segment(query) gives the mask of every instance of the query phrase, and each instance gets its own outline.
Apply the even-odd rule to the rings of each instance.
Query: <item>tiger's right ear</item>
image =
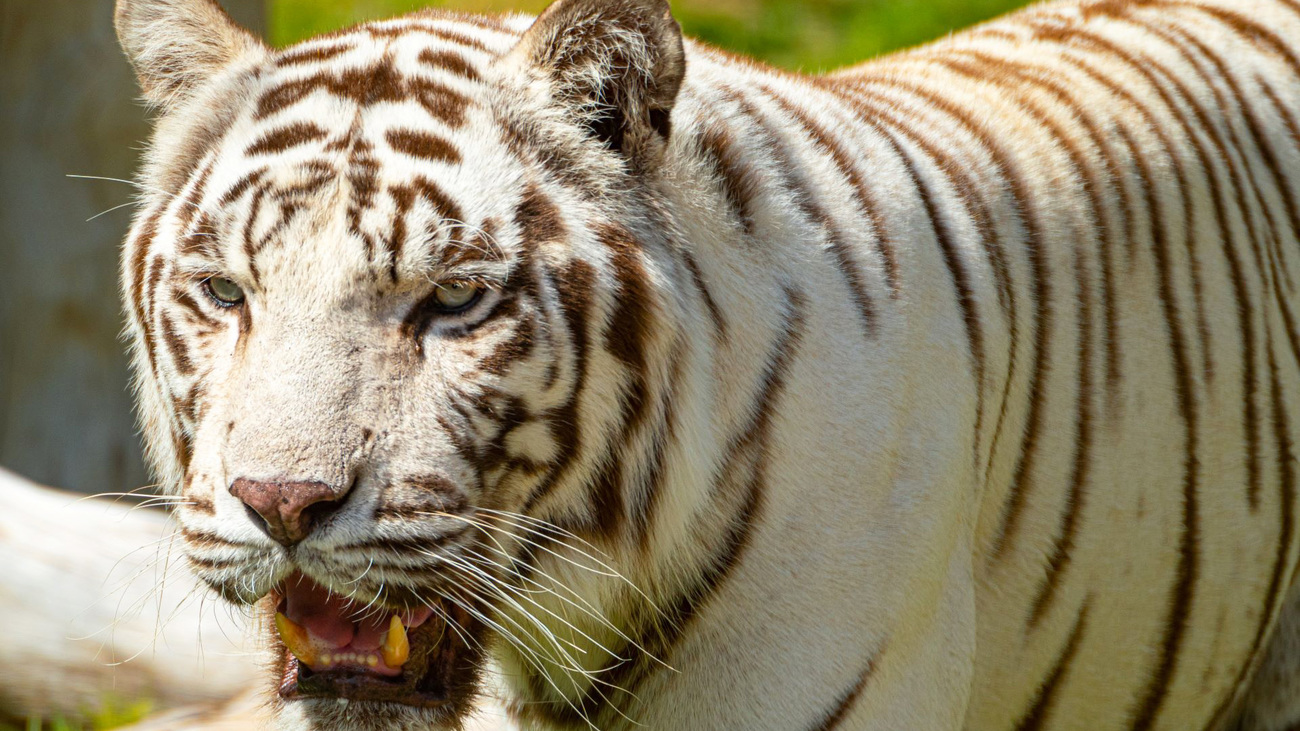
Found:
[[[670,12],[669,0],[555,0],[536,20],[503,62],[524,77],[542,81],[554,106],[585,129],[589,136],[634,160],[642,160],[652,148],[662,146],[670,134],[670,115],[685,75],[686,63],[680,27]]]
[[[265,46],[252,34],[234,22],[214,0],[116,0],[115,25],[119,42],[135,70],[145,98],[150,105],[169,110],[189,98],[200,85],[223,69],[242,58],[266,53]]]

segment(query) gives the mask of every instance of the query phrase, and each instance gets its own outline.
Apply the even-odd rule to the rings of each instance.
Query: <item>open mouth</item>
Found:
[[[284,699],[329,698],[385,702],[433,709],[459,701],[476,673],[472,659],[463,657],[465,647],[443,618],[461,622],[454,607],[441,609],[439,614],[426,605],[404,610],[358,603],[333,593],[303,574],[294,573],[276,589],[275,626],[284,645],[284,665],[279,692]]]

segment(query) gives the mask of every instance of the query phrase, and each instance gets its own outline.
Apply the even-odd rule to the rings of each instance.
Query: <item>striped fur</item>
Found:
[[[1297,560],[1295,435],[1300,389],[1300,9],[1297,0],[1075,0],[1038,6],[916,50],[819,77],[787,74],[678,37],[663,0],[561,0],[537,20],[421,12],[270,51],[200,0],[119,0],[119,34],[161,114],[121,272],[145,435],[161,480],[189,500],[178,512],[194,570],[227,599],[252,604],[293,568],[364,601],[438,601],[463,622],[462,649],[506,695],[524,729],[1130,729],[1278,731],[1300,721],[1292,595]],[[316,480],[351,490],[344,512],[291,554],[261,535],[226,488],[237,477]],[[469,686],[443,711],[295,700],[278,709],[283,729],[454,729],[471,706]],[[445,281],[475,282],[486,294],[467,314],[445,315],[430,299]],[[221,310],[200,286],[212,274],[233,279],[249,293],[243,306]]]

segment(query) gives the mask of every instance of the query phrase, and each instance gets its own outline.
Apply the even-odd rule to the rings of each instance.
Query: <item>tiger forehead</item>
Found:
[[[195,189],[229,224],[228,254],[246,259],[254,274],[260,261],[278,250],[321,245],[303,231],[336,231],[328,222],[344,218],[345,238],[362,246],[365,262],[397,280],[403,271],[427,275],[428,270],[505,260],[497,239],[501,222],[514,218],[503,206],[520,196],[502,183],[519,177],[520,163],[499,139],[483,131],[492,127],[490,116],[474,117],[472,111],[482,107],[487,66],[513,43],[514,33],[477,24],[416,18],[374,24],[290,47],[271,57],[257,73],[256,91],[247,98],[249,105],[214,154],[212,165],[199,171]],[[195,230],[202,240],[212,227],[199,220]]]
[[[259,82],[249,120],[255,128],[264,128],[265,141],[250,146],[249,153],[281,151],[284,146],[308,137],[325,137],[321,124],[337,127],[336,132],[354,131],[366,112],[378,112],[396,124],[454,131],[465,127],[471,107],[479,105],[485,90],[484,69],[497,54],[449,42],[436,35],[412,32],[381,42],[359,34],[292,47],[275,56],[258,72]]]

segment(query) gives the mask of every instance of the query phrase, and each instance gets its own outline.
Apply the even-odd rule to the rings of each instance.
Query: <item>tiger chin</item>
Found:
[[[117,0],[116,29],[157,121],[120,270],[141,420],[152,467],[173,494],[188,565],[220,597],[264,619],[269,703],[282,730],[462,729],[497,704],[519,728],[984,731],[1084,728],[1279,731],[1297,722],[1296,431],[1300,422],[1300,244],[1300,7],[1290,0],[1166,2],[1070,2],[1042,5],[919,49],[822,76],[785,73],[683,38],[665,0],[558,0],[537,18],[424,11],[271,49],[207,0]]]

